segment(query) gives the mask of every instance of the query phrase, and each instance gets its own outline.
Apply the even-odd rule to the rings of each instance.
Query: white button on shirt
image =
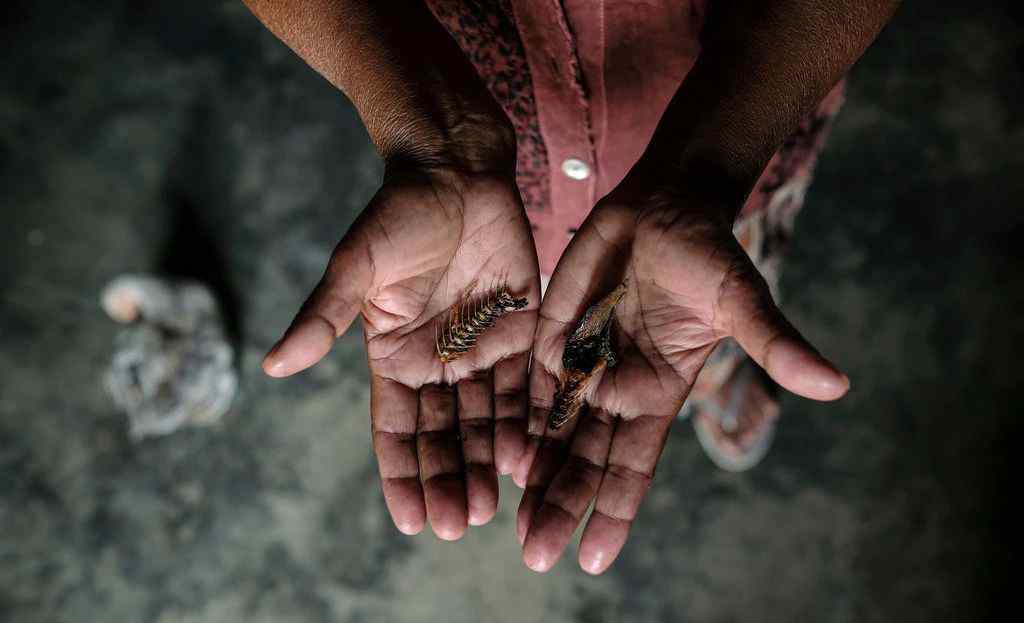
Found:
[[[590,167],[582,160],[575,158],[568,158],[561,164],[562,172],[568,177],[575,180],[585,180],[591,175]]]

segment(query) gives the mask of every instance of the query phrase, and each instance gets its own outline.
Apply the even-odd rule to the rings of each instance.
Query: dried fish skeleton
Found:
[[[567,339],[562,359],[563,369],[548,422],[550,429],[560,428],[579,414],[589,394],[605,369],[616,366],[617,360],[611,344],[611,332],[614,309],[627,291],[624,282],[595,304],[588,308]]]
[[[442,363],[448,363],[458,359],[473,348],[481,334],[495,325],[502,316],[527,307],[528,301],[527,297],[516,298],[510,291],[507,283],[490,288],[481,295],[473,296],[471,293],[475,286],[475,281],[451,308],[445,317],[437,324],[435,332],[435,343],[437,355]]]

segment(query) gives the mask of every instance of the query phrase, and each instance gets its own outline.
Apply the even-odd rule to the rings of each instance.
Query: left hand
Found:
[[[370,410],[373,438],[385,501],[397,528],[408,535],[420,532],[428,519],[435,534],[446,540],[460,539],[469,525],[482,525],[493,519],[499,498],[496,470],[507,474],[519,461],[525,441],[527,367],[539,300],[539,282],[536,253],[525,213],[510,175],[478,174],[452,168],[399,168],[387,170],[382,187],[339,244],[323,277],[263,366],[269,375],[279,377],[291,375],[319,361],[358,315],[362,317],[370,378]],[[439,325],[445,323],[450,310],[475,283],[475,293],[504,282],[515,297],[526,297],[528,305],[499,319],[462,358],[443,364],[436,350]]]
[[[518,514],[517,531],[526,565],[539,572],[549,570],[560,556],[593,499],[597,500],[579,547],[579,565],[591,574],[606,571],[623,547],[666,440],[669,428],[716,342],[730,335],[778,383],[794,393],[816,400],[834,400],[846,393],[850,382],[789,324],[772,300],[766,284],[731,232],[733,206],[720,206],[706,196],[650,193],[650,186],[626,181],[591,212],[560,260],[542,304],[533,352],[530,431],[534,437],[514,477],[525,489]],[[620,363],[604,372],[587,412],[555,432],[546,427],[567,334],[591,304],[625,281],[628,290],[614,312],[613,344]]]

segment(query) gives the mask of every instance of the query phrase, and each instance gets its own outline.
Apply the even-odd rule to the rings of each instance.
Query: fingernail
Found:
[[[476,510],[470,507],[468,515],[468,523],[472,526],[482,526],[487,524],[494,518],[496,509],[486,508],[488,509]]]
[[[396,528],[403,534],[412,536],[417,534],[423,530],[423,524],[412,521],[402,521],[396,523]]]
[[[832,362],[822,358],[835,374],[831,376],[824,376],[819,379],[819,384],[823,393],[839,397],[846,393],[850,386],[850,381],[848,376],[839,370]]]
[[[273,347],[264,360],[264,369],[268,375],[276,377],[289,376],[309,367],[324,357],[330,350],[335,338],[334,328],[326,321],[319,318],[311,318],[296,323],[288,330],[285,336]]]
[[[516,473],[512,475],[513,479],[513,482],[517,487],[521,489],[525,488],[526,477],[520,473]]]
[[[526,448],[520,449],[518,453],[512,454],[507,450],[507,446],[502,446],[502,450],[495,449],[495,469],[499,475],[504,476],[512,474],[517,466]]]
[[[551,557],[547,556],[544,552],[528,551],[524,553],[524,562],[528,568],[539,573],[544,573],[550,570],[553,565]]]
[[[455,541],[461,539],[465,532],[465,526],[461,527],[454,525],[436,525],[432,524],[432,528],[436,536],[445,541]]]
[[[772,346],[767,363],[769,373],[786,388],[800,395],[817,400],[834,400],[842,396],[849,387],[849,378],[830,361],[816,352],[803,342],[793,339],[778,339]]]
[[[588,573],[594,575],[601,573],[603,570],[604,557],[600,554],[593,554],[586,557],[586,561],[581,558],[580,565],[583,570]]]
[[[277,344],[265,357],[262,363],[262,367],[265,373],[272,377],[280,377],[285,376],[285,363],[281,359],[277,357]]]

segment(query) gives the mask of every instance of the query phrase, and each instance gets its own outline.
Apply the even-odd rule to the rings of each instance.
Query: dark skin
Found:
[[[249,0],[248,5],[275,33],[352,100],[387,166],[382,187],[339,243],[323,277],[263,365],[270,376],[289,376],[319,361],[358,315],[362,318],[371,380],[371,422],[385,501],[399,531],[417,534],[428,521],[439,538],[459,539],[469,525],[486,524],[497,512],[497,472],[509,473],[523,455],[527,403],[527,369],[540,298],[536,251],[514,181],[514,136],[508,122],[454,42],[421,3],[320,0],[299,3],[265,0]],[[435,324],[473,281],[485,286],[506,279],[511,293],[529,299],[526,308],[506,315],[466,356],[444,366],[435,352]]]
[[[897,0],[742,0],[716,4],[703,33],[703,53],[668,107],[646,152],[620,185],[596,206],[560,259],[538,315],[537,265],[528,226],[512,181],[513,143],[510,129],[451,40],[418,1],[385,16],[364,0],[320,0],[297,7],[287,2],[248,0],[249,7],[280,37],[353,100],[388,166],[383,188],[339,245],[326,275],[264,365],[271,376],[287,376],[319,361],[358,313],[363,316],[371,374],[371,413],[385,496],[396,525],[406,533],[418,532],[427,517],[442,538],[459,538],[468,523],[483,523],[493,516],[498,494],[493,472],[508,473],[525,489],[516,526],[527,566],[539,572],[553,567],[591,503],[595,506],[579,547],[579,565],[591,574],[605,571],[621,550],[653,474],[672,421],[715,344],[730,336],[782,387],[813,400],[835,400],[847,392],[850,381],[812,347],[776,308],[764,282],[731,233],[732,222],[774,151],[873,41],[898,4]],[[620,364],[603,375],[588,412],[555,432],[546,428],[566,333],[587,307],[624,280],[629,288],[614,314]],[[516,292],[530,297],[530,306],[496,328],[493,341],[482,340],[475,355],[447,370],[440,366],[424,334],[455,296],[453,288],[508,270]],[[534,358],[528,386],[525,377],[531,349]],[[454,433],[463,424],[462,455]],[[529,427],[524,426],[529,387]]]
[[[590,573],[603,573],[619,554],[653,475],[670,426],[717,341],[730,336],[783,388],[816,401],[838,400],[849,388],[849,380],[815,350],[782,315],[763,280],[730,231],[735,218],[774,151],[850,67],[891,17],[896,1],[834,0],[826,4],[807,0],[750,0],[718,4],[703,33],[704,51],[668,107],[645,154],[618,187],[595,207],[561,258],[544,299],[534,345],[531,381],[531,442],[515,476],[527,484],[516,522],[526,565],[539,572],[552,568],[591,503],[595,505],[578,550],[579,565]],[[620,363],[601,378],[589,416],[554,432],[543,427],[551,402],[566,329],[595,300],[625,280],[629,286],[616,311]]]

